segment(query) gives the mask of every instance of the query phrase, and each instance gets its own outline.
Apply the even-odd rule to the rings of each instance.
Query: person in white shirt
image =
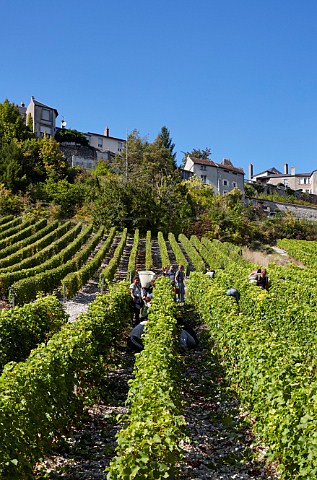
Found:
[[[214,278],[215,274],[215,270],[210,269],[209,268],[205,274],[206,275],[210,277],[210,278]]]
[[[129,336],[127,340],[127,347],[128,351],[139,352],[141,352],[144,348],[142,341],[142,336],[144,332],[144,327],[147,323],[147,319],[143,320],[134,327]]]

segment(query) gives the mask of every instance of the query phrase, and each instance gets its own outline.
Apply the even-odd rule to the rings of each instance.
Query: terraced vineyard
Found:
[[[317,478],[316,337],[317,288],[315,275],[296,265],[282,267],[271,263],[269,270],[272,286],[268,292],[248,283],[248,275],[255,266],[241,258],[239,247],[203,238],[159,234],[155,240],[149,231],[144,239],[137,232],[93,230],[91,225],[23,221],[9,217],[0,221],[0,283],[3,299],[15,307],[0,312],[0,355],[3,371],[0,381],[0,430],[2,441],[0,447],[0,474],[2,479],[63,478],[47,471],[41,478],[39,461],[64,440],[65,434],[86,409],[108,396],[107,381],[120,368],[125,336],[130,329],[129,280],[137,271],[152,268],[158,275],[164,265],[183,263],[187,271],[185,305],[178,306],[168,278],[161,277],[156,280],[154,299],[144,337],[145,350],[137,355],[127,397],[126,414],[118,427],[116,450],[107,453],[107,475],[100,466],[100,476],[87,478],[129,479],[188,478],[256,478],[313,479]],[[255,443],[261,445],[271,469],[255,467],[255,462],[237,453],[234,447],[216,460],[209,445],[218,437],[211,423],[204,447],[209,453],[194,462],[192,456],[197,440],[187,418],[185,400],[194,406],[197,375],[190,388],[186,387],[184,367],[191,355],[181,355],[178,346],[179,326],[177,320],[183,316],[192,318],[201,334],[200,363],[208,366],[205,386],[199,398],[204,397],[210,408],[209,422],[217,404],[218,388],[230,389],[234,402],[240,402],[240,413],[252,427]],[[62,304],[93,280],[100,294],[89,306],[87,311],[69,324]],[[284,240],[280,245],[300,261],[313,267],[317,260],[317,244],[313,242],[292,242]],[[225,294],[230,287],[238,288],[241,295],[240,303]],[[208,266],[215,269],[217,275],[212,279],[203,274]],[[41,291],[49,296],[37,296]]]

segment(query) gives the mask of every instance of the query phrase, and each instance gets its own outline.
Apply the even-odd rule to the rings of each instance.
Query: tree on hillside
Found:
[[[44,169],[47,177],[57,180],[60,180],[66,177],[69,166],[67,161],[62,153],[59,149],[59,144],[52,138],[47,138],[45,133],[44,138],[39,140],[40,145],[39,152],[39,157],[43,163]]]
[[[11,189],[12,192],[16,193],[20,191],[24,191],[28,184],[27,170],[25,165],[24,160],[23,154],[19,145],[15,140],[11,140],[9,143],[5,142],[0,145],[0,182],[7,188]]]
[[[134,130],[128,137],[127,142],[122,155],[116,155],[114,162],[112,164],[113,171],[121,175],[127,179],[133,180],[139,183],[154,185],[161,182],[164,176],[170,175],[174,173],[176,168],[173,156],[171,152],[170,148],[166,147],[160,135],[152,143],[148,142],[147,137],[141,138],[138,131]]]
[[[18,107],[14,103],[10,103],[7,98],[0,106],[0,141],[3,143],[10,143],[12,139],[19,140],[24,140],[33,136],[33,134],[25,123],[25,122],[20,113]]]
[[[98,177],[113,175],[113,173],[109,164],[106,160],[100,160],[97,164],[90,172]]]
[[[127,179],[130,178],[139,179],[143,174],[143,157],[144,151],[148,143],[146,138],[141,138],[139,133],[137,130],[133,130],[129,135],[126,142],[125,146],[121,155],[116,155],[112,163],[112,168],[115,173],[122,176]]]
[[[170,133],[166,126],[163,126],[159,135],[158,136],[158,137],[161,141],[163,146],[170,152],[170,156],[173,160],[175,164],[176,156],[176,151],[174,154],[174,149],[175,145],[172,141],[172,139],[170,135]]]
[[[204,149],[193,149],[192,151],[188,152],[184,152],[183,151],[184,155],[182,159],[182,166],[184,167],[186,163],[187,157],[188,155],[196,158],[207,159],[209,159],[209,157],[211,154],[211,149],[207,147]]]
[[[204,149],[194,149],[190,152],[187,154],[196,158],[207,159],[208,159],[211,154],[211,149],[207,147]]]

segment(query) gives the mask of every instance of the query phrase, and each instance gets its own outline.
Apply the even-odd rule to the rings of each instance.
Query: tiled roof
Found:
[[[216,162],[215,164],[212,160],[207,159],[197,158],[189,155],[189,157],[195,164],[211,166],[216,166]]]
[[[194,164],[210,166],[223,169],[228,170],[235,172],[240,173],[244,175],[244,170],[240,168],[236,167],[235,168],[229,160],[224,160],[225,164],[221,164],[211,161],[213,160],[197,158],[189,155],[189,157],[193,162]]]
[[[260,174],[256,175],[257,178],[264,178],[268,179],[271,178],[276,178],[295,177],[310,177],[311,175],[311,173],[300,173],[290,174],[292,173],[285,174],[279,173],[281,174],[277,174],[265,175],[261,176]]]
[[[253,175],[253,177],[257,177],[262,175],[265,174],[269,173],[270,174],[282,174],[282,172],[281,172],[274,167],[270,168],[255,175]]]

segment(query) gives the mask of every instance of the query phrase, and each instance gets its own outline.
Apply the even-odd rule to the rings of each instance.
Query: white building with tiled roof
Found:
[[[288,187],[294,190],[300,190],[306,193],[317,194],[317,169],[310,172],[302,173],[296,173],[294,165],[291,167],[291,171],[289,174],[288,168],[288,164],[284,163],[284,173],[281,172],[274,168],[274,167],[263,172],[253,175],[252,170],[253,166],[249,167],[251,174],[249,173],[251,181],[258,183],[276,185],[274,186],[283,185],[284,187]]]
[[[244,192],[244,173],[243,169],[234,166],[231,161],[227,159],[223,159],[221,164],[208,159],[197,158],[187,154],[186,162],[183,170],[184,174],[184,178],[188,178],[193,175],[197,176],[205,184],[212,185],[214,189],[215,193],[224,194],[236,188]]]

